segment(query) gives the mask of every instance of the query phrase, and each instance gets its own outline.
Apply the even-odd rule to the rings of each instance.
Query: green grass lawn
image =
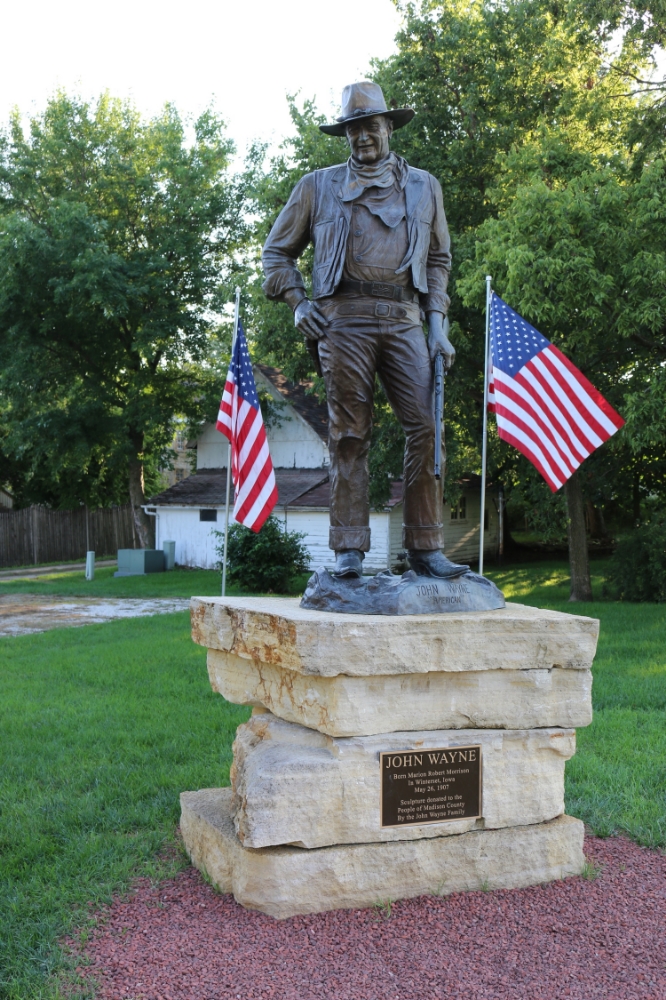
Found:
[[[157,859],[161,851],[173,842],[179,815],[179,791],[228,783],[232,741],[237,725],[250,715],[247,709],[232,706],[212,692],[206,676],[205,650],[190,642],[188,613],[121,621],[0,640],[0,997],[20,1000],[53,995],[47,988],[48,976],[61,966],[62,957],[55,944],[63,932],[86,921],[89,901],[96,908],[127,887],[137,874],[160,875],[170,867]]]
[[[179,613],[0,640],[0,999],[33,1000],[54,996],[53,978],[64,962],[56,941],[70,929],[84,925],[91,911],[127,888],[138,873],[159,878],[185,861],[178,853],[160,861],[160,854],[175,842],[180,790],[227,784],[234,730],[250,712],[230,705],[209,690],[204,651],[190,642],[187,613]],[[622,829],[643,844],[666,847],[666,606],[610,603],[569,604],[567,564],[556,561],[489,571],[509,599],[602,618],[601,638],[594,670],[595,723],[578,734],[579,752],[567,766],[567,809],[604,835]],[[113,579],[108,571],[99,571],[92,585],[75,573],[0,585],[0,592],[22,591],[103,596],[184,596],[219,593],[219,574],[184,570],[146,577]],[[595,593],[601,594],[604,562],[593,563]]]
[[[169,572],[114,578],[116,566],[96,568],[94,581],[86,581],[84,572],[67,570],[45,574],[35,579],[0,580],[0,594],[23,593],[42,594],[46,596],[107,597],[130,597],[134,598],[179,597],[188,598],[194,595],[219,595],[221,591],[221,573],[213,570],[192,570],[179,568]],[[236,587],[228,586],[227,593],[231,595],[241,593]]]
[[[86,581],[84,572],[67,570],[45,574],[35,579],[0,580],[0,594],[24,593],[39,594],[46,596],[144,598],[189,598],[194,595],[207,596],[219,596],[221,592],[221,573],[216,570],[187,569],[179,567],[169,572],[114,578],[115,566],[96,568],[94,581]],[[302,593],[308,573],[295,579],[293,590],[294,595]],[[245,591],[228,583],[227,596],[240,596]]]

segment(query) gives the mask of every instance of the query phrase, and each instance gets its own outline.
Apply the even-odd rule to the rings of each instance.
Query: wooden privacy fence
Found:
[[[24,509],[0,513],[0,567],[6,567],[84,559],[87,549],[94,550],[97,557],[115,555],[118,548],[137,548],[131,505],[92,510],[82,507],[72,510],[54,510],[36,505]]]

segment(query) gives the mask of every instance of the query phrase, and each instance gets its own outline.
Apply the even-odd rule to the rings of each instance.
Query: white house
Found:
[[[278,504],[273,513],[289,530],[303,532],[313,567],[322,565],[332,568],[335,556],[328,547],[330,490],[328,473],[327,410],[309,391],[308,383],[293,385],[276,369],[257,364],[254,369],[258,388],[264,388],[281,406],[276,423],[268,427],[267,435],[278,487]],[[227,440],[213,425],[205,425],[197,441],[197,471],[154,497],[148,509],[156,518],[156,547],[160,548],[165,540],[176,540],[176,564],[213,569],[219,562],[219,533],[223,531],[226,488]],[[461,483],[461,499],[453,510],[447,503],[443,511],[446,554],[455,561],[465,562],[478,560],[480,497],[480,477],[468,476]],[[392,483],[392,494],[386,510],[370,512],[372,546],[364,561],[364,570],[374,572],[388,568],[406,568],[402,551],[402,483]],[[498,550],[498,508],[494,492],[490,488],[487,492],[484,553],[491,556]]]

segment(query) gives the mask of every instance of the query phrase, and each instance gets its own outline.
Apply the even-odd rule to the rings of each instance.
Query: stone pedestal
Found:
[[[231,817],[231,789],[208,789],[181,794],[181,829],[189,855],[199,869],[206,872],[221,892],[232,892],[240,904],[280,918],[340,908],[364,907],[425,894],[447,895],[459,891],[524,887],[578,874],[583,866],[583,823],[565,815],[549,822],[529,826],[475,831],[455,836],[396,842],[347,845],[309,850],[288,846],[259,849],[243,848],[236,835]]]
[[[575,753],[575,728],[591,722],[591,665],[596,648],[598,623],[591,619],[511,604],[496,611],[411,616],[348,615],[302,609],[294,599],[192,599],[193,638],[208,648],[208,667],[212,688],[234,703],[254,706],[253,718],[239,728],[234,746],[232,788],[183,793],[181,829],[192,862],[243,904],[280,917],[341,907],[370,905],[383,900],[477,888],[523,886],[581,871],[583,823],[564,815],[564,763]],[[414,752],[418,761],[437,759],[431,752],[473,746],[481,762],[481,795],[477,812],[465,818],[382,826],[380,753]]]

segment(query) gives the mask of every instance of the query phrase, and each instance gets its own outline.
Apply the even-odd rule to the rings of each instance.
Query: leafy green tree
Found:
[[[617,467],[627,460],[627,451],[640,452],[645,442],[661,443],[666,429],[663,411],[654,412],[666,390],[664,367],[666,359],[666,182],[664,162],[656,160],[644,168],[636,181],[629,176],[622,163],[583,173],[569,181],[546,178],[541,171],[517,187],[505,210],[477,227],[475,260],[465,262],[458,290],[467,302],[481,304],[485,273],[493,274],[497,291],[576,363],[615,408],[628,417],[627,427],[584,463],[580,470],[565,484],[572,565],[572,599],[591,599],[583,507],[585,483],[605,464]]]
[[[259,360],[282,368],[288,378],[297,381],[316,376],[312,355],[308,353],[301,334],[295,328],[291,309],[286,304],[267,300],[262,290],[261,249],[274,223],[299,179],[306,173],[342,162],[348,157],[346,140],[325,136],[317,128],[329,119],[316,110],[313,101],[305,101],[301,109],[293,98],[289,98],[289,108],[295,134],[284,142],[279,153],[266,162],[266,147],[258,144],[250,151],[242,184],[247,207],[254,222],[251,245],[245,259],[246,270],[241,281],[252,330],[254,352]],[[310,247],[302,257],[299,265],[308,287],[311,277],[312,252]],[[316,382],[316,392],[323,393],[323,382]]]
[[[666,601],[666,524],[662,518],[658,518],[654,521],[648,521],[634,530],[630,535],[622,539],[612,557],[607,577],[605,589],[616,599],[641,602],[641,601],[662,602]]]
[[[555,182],[612,161],[635,122],[637,101],[628,90],[629,75],[648,68],[648,52],[642,39],[629,36],[620,52],[612,54],[613,32],[628,10],[600,11],[573,1],[553,4],[552,0],[509,0],[498,5],[487,0],[423,0],[411,3],[397,1],[405,23],[397,38],[398,54],[374,64],[373,77],[381,84],[391,106],[409,104],[418,110],[413,123],[393,135],[392,147],[414,165],[429,170],[441,181],[453,240],[452,331],[459,357],[447,384],[446,422],[450,463],[447,492],[461,462],[478,467],[482,409],[483,314],[476,303],[463,302],[455,287],[462,262],[473,257],[477,227],[512,201],[520,178],[539,168]],[[321,135],[317,126],[324,118],[310,101],[300,110],[291,102],[295,134],[266,170],[257,149],[247,180],[258,225],[255,234],[258,248],[297,180],[307,171],[341,161],[348,155],[346,144]],[[312,372],[311,362],[286,306],[263,302],[257,278],[250,279],[256,350],[299,377]],[[400,432],[379,391],[375,407],[376,430],[373,445],[373,496],[376,503],[387,492],[389,477],[399,469]],[[492,471],[515,481],[525,468],[495,441],[491,448]]]
[[[413,122],[395,135],[394,148],[441,180],[450,224],[458,238],[481,223],[493,210],[486,193],[502,170],[502,157],[514,148],[542,144],[544,135],[555,134],[586,156],[614,150],[621,127],[632,119],[633,103],[617,85],[617,72],[643,65],[633,49],[611,57],[609,27],[589,22],[574,2],[555,3],[550,0],[507,0],[498,4],[487,0],[422,0],[416,3],[397,0],[396,5],[404,16],[404,26],[397,36],[398,53],[375,64],[375,76],[393,107],[407,104],[418,110]]]
[[[24,132],[17,112],[0,140],[0,413],[4,459],[21,467],[24,484],[43,482],[54,503],[113,500],[129,492],[141,545],[149,545],[150,525],[144,513],[146,469],[155,468],[171,442],[175,414],[201,420],[218,377],[206,360],[211,332],[209,313],[219,303],[220,283],[243,236],[240,194],[227,175],[232,143],[225,137],[223,123],[209,110],[194,123],[192,140],[186,140],[185,126],[171,105],[151,121],[144,121],[129,103],[102,96],[94,106],[60,92]]]
[[[643,176],[643,168],[663,146],[663,128],[659,131],[662,86],[644,87],[640,82],[650,71],[654,45],[663,43],[666,21],[660,0],[642,6],[620,0],[554,3],[531,0],[493,4],[480,0],[424,0],[419,3],[397,3],[405,18],[396,56],[375,64],[375,75],[394,105],[410,104],[419,110],[411,126],[395,134],[395,149],[440,178],[453,235],[454,274],[451,316],[458,360],[452,376],[447,414],[456,434],[466,427],[469,440],[480,441],[483,340],[482,278],[490,272],[513,306],[538,323],[630,418],[628,430],[590,459],[573,483],[580,522],[585,503],[590,514],[598,503],[617,507],[619,489],[633,478],[633,497],[646,492],[658,455],[662,407],[660,325],[663,321],[659,296],[661,257],[659,171]],[[621,219],[613,219],[613,237],[603,238],[596,275],[585,273],[581,288],[571,272],[567,284],[551,273],[549,282],[540,279],[539,240],[550,238],[550,218],[534,236],[535,256],[508,290],[505,245],[491,259],[485,248],[494,219],[503,226],[510,211],[519,216],[526,186],[540,182],[542,192],[560,191],[578,177],[610,176],[621,193],[632,178],[641,184],[637,202],[609,205],[604,222],[616,211],[642,213],[632,246],[637,252],[631,278],[645,287],[615,305],[624,318],[614,318],[610,301],[621,286],[613,272],[618,262],[608,243],[618,236],[618,253],[628,246]],[[489,453],[490,473],[529,501],[539,519],[561,524],[561,504],[536,482],[527,462],[491,434]],[[606,316],[591,330],[582,315],[594,298],[594,282],[607,286]],[[560,306],[564,298],[577,318],[573,328],[552,330],[544,311]],[[636,314],[654,321],[629,335]],[[601,228],[593,225],[588,254]],[[627,324],[625,334],[615,334],[614,323]],[[475,287],[466,286],[457,280],[463,272]],[[624,31],[622,46],[617,50],[617,29]],[[603,337],[604,321],[609,321],[613,332]],[[573,267],[563,246],[562,262]],[[646,432],[648,409],[654,419]],[[524,208],[538,217],[539,207]],[[636,450],[641,432],[645,447]],[[529,310],[539,299],[540,311]],[[612,198],[608,184],[603,197]]]

